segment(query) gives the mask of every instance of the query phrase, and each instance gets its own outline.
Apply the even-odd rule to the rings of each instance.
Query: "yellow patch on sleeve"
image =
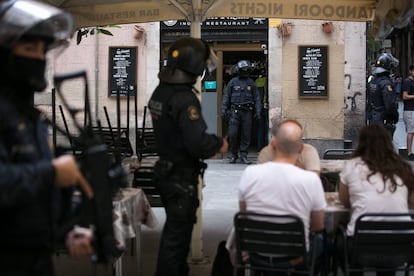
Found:
[[[179,51],[177,50],[173,50],[171,54],[172,57],[174,58],[178,58],[179,54]]]
[[[393,92],[393,89],[391,85],[387,85],[387,87],[386,87],[388,91],[389,92]]]
[[[197,120],[201,117],[200,116],[198,109],[194,106],[193,105],[189,106],[187,110],[189,119],[192,120]]]

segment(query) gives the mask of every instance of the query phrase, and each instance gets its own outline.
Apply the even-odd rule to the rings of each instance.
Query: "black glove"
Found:
[[[261,118],[261,113],[260,112],[256,112],[254,116],[255,120],[260,120]]]

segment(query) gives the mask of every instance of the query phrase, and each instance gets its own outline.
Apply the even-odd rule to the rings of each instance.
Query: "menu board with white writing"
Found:
[[[118,92],[122,96],[127,96],[129,92],[129,96],[135,96],[136,94],[137,81],[136,81],[137,51],[137,47],[109,47],[109,77],[108,75],[109,83],[109,96],[116,96]]]
[[[324,98],[328,96],[328,46],[299,46],[299,97]]]

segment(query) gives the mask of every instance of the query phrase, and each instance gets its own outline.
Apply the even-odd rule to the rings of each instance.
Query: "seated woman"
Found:
[[[361,129],[358,144],[352,158],[346,162],[340,175],[339,194],[339,200],[347,207],[351,209],[351,214],[346,233],[348,237],[348,244],[352,245],[352,237],[354,234],[355,223],[358,217],[363,214],[369,212],[382,213],[393,213],[408,212],[414,205],[414,175],[411,166],[395,152],[390,134],[382,125],[368,125]]]

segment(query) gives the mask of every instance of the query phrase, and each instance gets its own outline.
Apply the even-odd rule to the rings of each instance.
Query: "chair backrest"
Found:
[[[323,155],[323,159],[331,159],[329,160],[338,159],[342,160],[349,159],[350,159],[354,151],[354,149],[326,149]]]
[[[137,154],[140,160],[145,157],[152,156],[158,156],[158,152],[156,147],[155,138],[155,133],[153,128],[140,128],[137,130],[138,134],[138,143]]]
[[[100,136],[102,140],[107,146],[108,150],[111,154],[115,154],[116,152],[122,156],[120,157],[131,157],[134,152],[130,140],[128,136],[128,132],[126,128],[121,128],[118,134],[118,129],[112,129],[104,127],[99,128],[97,127],[93,127],[92,130],[96,135]]]
[[[364,266],[383,267],[396,267],[408,263],[414,264],[414,222],[409,213],[368,213],[360,216],[356,222],[350,263],[352,267],[357,263]]]
[[[295,257],[303,257],[307,264],[307,254],[305,234],[304,224],[299,217],[291,215],[279,215],[261,214],[249,212],[238,212],[234,218],[235,237],[237,253],[237,262],[236,267],[240,267],[244,268],[242,256],[243,251],[250,253],[273,255],[281,255]],[[254,266],[249,268],[255,270]]]
[[[134,172],[133,187],[142,189],[146,196],[151,207],[163,207],[160,194],[157,188],[155,187],[153,179],[154,173],[154,166],[139,166]]]

